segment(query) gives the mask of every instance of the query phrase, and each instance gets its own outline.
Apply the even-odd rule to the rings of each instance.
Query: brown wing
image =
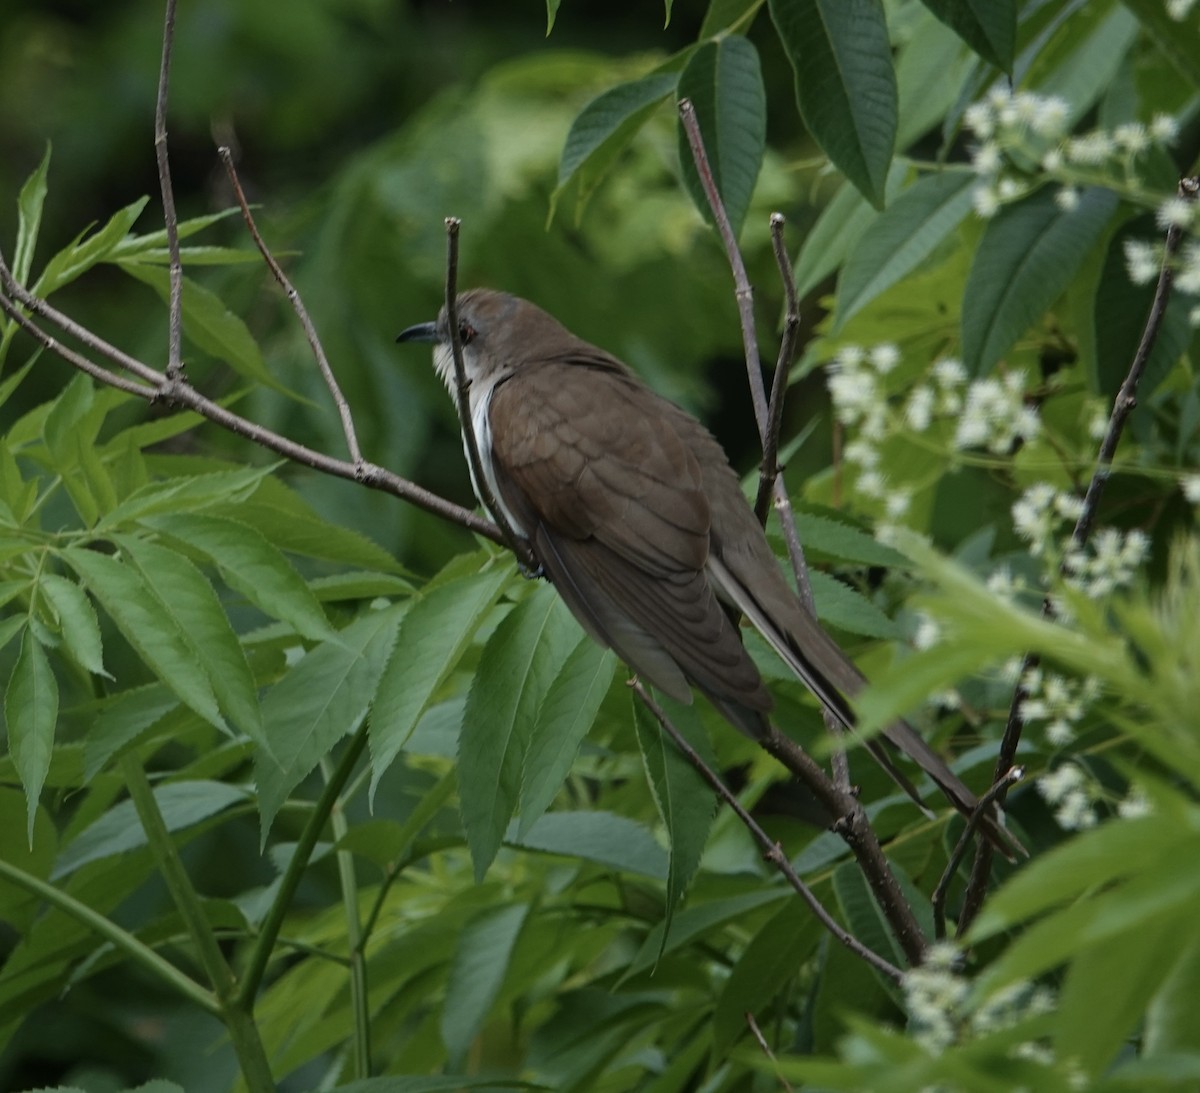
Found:
[[[673,428],[659,396],[621,372],[559,361],[525,367],[494,390],[490,410],[497,482],[505,502],[533,532],[533,547],[564,599],[585,628],[673,697],[689,700],[688,681],[710,693],[761,709],[769,708],[770,698],[735,629],[720,606],[706,575],[711,517],[695,457]]]

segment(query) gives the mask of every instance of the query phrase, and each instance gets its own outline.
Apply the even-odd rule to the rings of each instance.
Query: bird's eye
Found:
[[[476,334],[475,329],[468,323],[464,321],[459,324],[459,333],[461,344],[464,346],[468,345],[474,338]]]

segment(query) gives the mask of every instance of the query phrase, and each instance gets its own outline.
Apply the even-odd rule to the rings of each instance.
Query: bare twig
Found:
[[[340,388],[311,319],[298,292],[268,248],[257,227],[236,171],[231,150],[228,146],[219,146],[218,151],[250,234],[272,274],[285,293],[303,329],[316,362],[337,409],[351,460],[357,465],[364,464],[350,408]]]
[[[970,844],[971,840],[994,803],[1009,787],[1022,779],[1025,773],[1024,768],[1018,766],[1009,769],[1004,777],[994,782],[988,791],[982,795],[958,840],[949,858],[945,869],[932,895],[932,903],[935,922],[935,939],[942,940],[945,935],[945,902],[949,887]]]
[[[154,143],[164,216],[169,258],[169,342],[166,374],[169,384],[180,379],[182,369],[181,343],[182,329],[182,267],[179,244],[177,215],[168,158],[166,117],[170,69],[176,9],[176,0],[166,0],[161,62],[156,100]]]
[[[456,217],[446,217],[445,222],[447,234],[447,260],[445,290],[445,302],[456,381],[455,401],[472,478],[481,502],[499,530],[501,542],[510,547],[528,574],[539,571],[539,564],[528,542],[509,526],[506,516],[496,499],[484,470],[471,415],[469,391],[470,381],[466,374],[457,311],[457,287],[458,243],[461,220]]]
[[[802,881],[781,849],[763,830],[716,773],[712,770],[673,724],[642,683],[635,678],[628,683],[679,750],[724,803],[731,809],[763,850],[765,859],[777,869],[836,940],[895,982],[899,982],[903,975],[902,971],[861,943],[842,927],[823,906],[809,887]]]
[[[752,1012],[747,1011],[744,1016],[747,1024],[760,1049],[771,1063],[777,1065],[777,1060],[758,1024]],[[794,1093],[792,1086],[782,1074],[778,1073],[776,1075],[786,1093]]]
[[[1089,538],[1103,492],[1111,473],[1112,462],[1126,422],[1136,404],[1137,388],[1158,336],[1170,296],[1174,276],[1173,263],[1182,241],[1182,230],[1173,224],[1166,233],[1163,258],[1155,293],[1142,335],[1128,373],[1115,398],[1108,425],[1097,455],[1097,461],[1070,542],[1074,549],[1082,548]],[[1039,664],[1038,655],[1030,653],[1024,657],[1011,703],[995,769],[994,782],[1002,785],[996,803],[1003,803],[1007,784],[1003,782],[1005,774],[1014,762],[1023,726],[1020,709],[1027,695],[1023,682],[1029,671]],[[962,935],[981,909],[986,893],[993,861],[991,844],[981,842],[976,853],[957,932]],[[1186,177],[1179,182],[1179,197],[1192,202],[1200,200],[1200,177]],[[1043,600],[1042,617],[1052,617],[1055,611],[1049,596]]]

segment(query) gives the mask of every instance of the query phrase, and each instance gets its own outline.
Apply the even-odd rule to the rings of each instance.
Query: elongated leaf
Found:
[[[797,529],[806,552],[816,552],[844,562],[869,566],[882,566],[892,568],[907,568],[910,563],[904,555],[881,542],[868,532],[842,519],[812,511],[797,511]]]
[[[897,88],[882,0],[769,0],[770,13],[796,75],[796,93],[800,113],[811,134],[831,160],[875,207],[883,207],[885,184],[893,154],[897,122]]]
[[[127,235],[148,202],[149,197],[142,197],[112,215],[104,227],[85,239],[78,239],[50,259],[33,289],[34,294],[44,297],[61,288],[101,261],[105,260]]]
[[[670,850],[664,940],[675,910],[697,870],[715,814],[716,800],[713,791],[684,757],[637,696],[631,694],[636,734],[648,780],[660,815],[668,834]],[[671,721],[711,768],[713,764],[710,748],[701,723],[694,710],[673,702],[667,710]]]
[[[154,684],[125,690],[107,700],[100,709],[87,736],[85,752],[84,781],[89,781],[105,766],[111,757],[148,728],[179,707],[179,699],[162,684]]]
[[[94,607],[78,584],[56,574],[44,574],[39,582],[38,588],[52,608],[57,618],[67,648],[79,664],[88,671],[112,679],[111,675],[103,667],[101,634]]]
[[[920,179],[901,195],[879,216],[851,254],[841,275],[838,287],[836,329],[840,329],[850,317],[897,283],[918,266],[955,231],[972,207],[972,192],[977,179],[973,172],[949,170]]]
[[[661,880],[666,880],[668,868],[667,856],[648,829],[625,817],[602,811],[576,812],[555,811],[544,814],[525,836],[517,837],[515,823],[511,825],[505,839],[508,843],[528,849],[591,861],[620,870]]]
[[[1163,980],[1147,1008],[1143,1040],[1143,1054],[1148,1058],[1177,1052],[1196,1055],[1200,1049],[1200,1028],[1195,1020],[1194,1001],[1200,988],[1200,939],[1192,930],[1192,939],[1177,950],[1175,966]]]
[[[757,51],[747,38],[735,35],[704,43],[694,52],[679,77],[677,96],[692,99],[714,180],[735,234],[740,233],[763,159],[766,133],[766,98]],[[695,205],[708,222],[713,223],[713,215],[681,123],[678,130],[679,152],[683,178]]]
[[[269,754],[260,753],[256,763],[263,842],[278,811],[290,793],[342,736],[354,731],[366,715],[392,649],[406,604],[369,613],[305,655],[266,695],[261,705]]]
[[[134,258],[145,258],[147,251],[167,251],[167,231],[163,229],[143,234],[130,234],[120,241],[112,250],[109,256],[111,260]],[[178,238],[182,241],[202,231],[213,224],[238,214],[239,210],[235,205],[220,211],[182,220],[177,227]],[[183,248],[184,254],[193,248]],[[248,251],[251,253],[258,257],[256,251]]]
[[[59,691],[48,658],[29,626],[23,631],[19,652],[7,685],[5,696],[5,714],[10,754],[25,791],[27,806],[27,837],[31,847],[33,842],[33,826],[40,794],[50,764],[58,712]]]
[[[201,513],[176,513],[145,518],[143,522],[207,556],[218,568],[225,582],[266,614],[289,623],[303,636],[312,640],[327,640],[334,634],[318,601],[300,575],[281,552],[258,531],[235,520]]]
[[[516,943],[530,909],[527,903],[510,903],[487,911],[469,923],[463,930],[450,968],[441,1020],[441,1033],[452,1067],[457,1068],[482,1027],[502,984]]]
[[[869,886],[861,869],[856,862],[848,861],[838,866],[833,873],[833,887],[842,918],[851,934],[873,951],[900,968],[906,966],[906,958]],[[933,937],[933,917],[930,902],[893,863],[892,868],[925,937]],[[876,973],[883,986],[895,996],[896,988],[894,983],[884,980]]]
[[[1117,195],[1108,189],[1092,188],[1083,192],[1076,208],[1068,212],[1060,208],[1051,189],[1043,189],[1025,199],[1002,209],[989,223],[977,251],[964,292],[962,311],[964,364],[974,376],[987,372],[1061,295],[1103,233],[1118,203]]]
[[[244,733],[261,745],[263,741],[263,728],[255,681],[240,643],[211,584],[191,561],[176,551],[123,534],[114,538],[139,571],[149,587],[170,612],[197,660],[204,670],[222,711]]]
[[[752,17],[762,5],[762,0],[711,0],[698,36],[700,40],[718,36],[722,32],[746,30],[746,21]]]
[[[812,570],[809,575],[817,615],[823,622],[841,629],[864,636],[891,639],[901,636],[900,627],[876,605],[861,594],[830,575],[818,570]]]
[[[229,310],[222,298],[185,276],[182,287],[182,311],[184,332],[197,347],[226,363],[243,377],[281,391],[287,391],[269,372],[257,343],[243,321]],[[169,270],[158,265],[122,259],[117,265],[129,275],[151,286],[165,302],[170,299]]]
[[[976,53],[991,64],[1011,75],[1016,42],[1017,8],[1015,0],[921,0],[937,18],[948,26]]]
[[[157,676],[200,716],[218,728],[225,729],[225,724],[206,674],[196,660],[192,648],[171,613],[134,569],[105,554],[78,548],[68,548],[62,552],[63,558],[82,579],[94,597],[113,620],[125,638]]]
[[[496,629],[486,645],[468,697],[459,744],[460,807],[477,879],[481,879],[495,856],[518,801],[527,747],[538,709],[550,685],[576,641],[579,628],[553,590],[544,584],[511,612]]]
[[[1200,21],[1196,21],[1194,8],[1183,20],[1173,19],[1168,12],[1168,6],[1155,0],[1123,0],[1124,6],[1132,12],[1159,49],[1188,81],[1194,89],[1200,90]]]
[[[371,800],[382,776],[408,740],[437,689],[461,657],[483,617],[493,607],[512,571],[509,567],[496,565],[478,574],[438,586],[414,603],[406,616],[374,701],[370,731],[372,761]]]
[[[52,147],[47,143],[46,150],[40,163],[23,185],[18,195],[18,215],[17,236],[11,269],[14,279],[20,284],[25,285],[31,268],[45,200],[48,190],[47,179]]]
[[[146,836],[132,800],[126,799],[117,804],[82,831],[65,847],[56,862],[52,878],[58,881],[88,863],[146,845]],[[237,803],[248,801],[248,793],[244,788],[215,781],[194,780],[170,783],[155,788],[154,796],[169,832],[179,831],[202,821]]]
[[[160,513],[176,513],[205,508],[221,503],[233,503],[252,493],[273,469],[267,466],[176,477],[149,483],[133,492],[104,516],[97,526],[97,531],[122,529],[136,520]]]
[[[593,722],[612,681],[616,666],[616,658],[586,635],[581,638],[552,682],[538,711],[531,735],[524,767],[520,798],[519,835],[524,836],[549,806],[570,769],[583,739]]]

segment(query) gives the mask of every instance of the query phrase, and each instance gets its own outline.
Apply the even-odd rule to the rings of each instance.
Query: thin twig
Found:
[[[760,441],[765,441],[768,427],[768,405],[756,337],[753,310],[753,292],[730,222],[719,193],[705,148],[694,106],[690,99],[684,98],[678,102],[678,111],[704,191],[709,201],[717,228],[724,244],[735,282],[735,295],[740,315],[749,382]]]
[[[169,342],[166,374],[169,384],[180,379],[182,369],[181,341],[182,331],[182,267],[179,244],[177,215],[168,158],[166,117],[170,69],[176,9],[176,0],[167,0],[166,5],[160,69],[156,100],[154,143],[164,216],[169,258]]]
[[[1024,767],[1011,767],[1002,779],[995,781],[988,791],[982,795],[966,824],[950,856],[944,871],[932,895],[932,904],[935,922],[935,939],[942,940],[945,936],[945,902],[949,887],[968,848],[983,819],[988,815],[994,802],[1006,792],[1009,787],[1022,779],[1025,773]]]
[[[777,1066],[777,1060],[766,1039],[758,1025],[753,1013],[748,1010],[744,1015],[745,1021],[760,1049],[771,1063]],[[794,1093],[793,1088],[784,1076],[777,1071],[776,1075],[786,1093]]]
[[[764,851],[764,858],[777,869],[836,940],[895,982],[899,982],[903,975],[902,971],[861,943],[842,927],[823,906],[809,887],[801,880],[780,848],[757,823],[736,797],[683,736],[640,681],[635,678],[628,683],[679,750],[724,803],[731,809]]]
[[[272,274],[285,293],[302,327],[316,362],[337,409],[351,460],[358,466],[364,463],[349,405],[340,388],[321,343],[319,336],[298,292],[268,248],[258,229],[240,182],[230,148],[223,145],[218,147],[218,154],[223,164],[250,234]]]
[[[501,545],[505,545],[499,529],[491,522],[375,464],[367,463],[359,465],[334,458],[298,443],[236,414],[202,395],[183,379],[170,386],[164,375],[139,361],[137,371],[159,376],[158,386],[144,386],[112,373],[65,346],[25,316],[20,305],[0,294],[0,309],[10,316],[41,345],[73,366],[101,382],[151,402],[167,400],[173,405],[192,411],[224,428],[288,459],[325,474],[354,481],[397,497]],[[129,356],[93,334],[87,340],[95,352],[122,367],[128,367]],[[47,307],[42,311],[49,320],[57,313]]]
[[[470,403],[470,381],[466,374],[457,310],[457,277],[460,218],[447,216],[445,223],[447,234],[447,259],[445,289],[445,303],[455,375],[455,401],[472,478],[481,502],[499,530],[501,541],[511,549],[527,572],[538,572],[539,564],[528,542],[510,526],[485,474],[473,424]]]
[[[1170,296],[1174,276],[1173,263],[1182,241],[1182,230],[1173,224],[1166,233],[1163,258],[1155,293],[1142,334],[1128,373],[1115,398],[1108,425],[1097,455],[1097,461],[1070,542],[1076,551],[1087,544],[1104,489],[1111,474],[1112,462],[1127,420],[1136,405],[1137,388],[1158,336]],[[1003,782],[1004,774],[1014,763],[1023,727],[1020,711],[1027,694],[1024,683],[1029,671],[1039,663],[1038,655],[1030,653],[1024,657],[1011,703],[994,773],[994,782],[1003,785],[996,801],[1002,805],[1007,787]],[[978,847],[960,916],[958,932],[962,935],[977,915],[985,899],[993,861],[991,844],[982,841]],[[1187,177],[1180,180],[1177,193],[1185,200],[1195,202],[1200,196],[1200,177]],[[1054,617],[1053,603],[1048,595],[1043,601],[1042,617]]]

